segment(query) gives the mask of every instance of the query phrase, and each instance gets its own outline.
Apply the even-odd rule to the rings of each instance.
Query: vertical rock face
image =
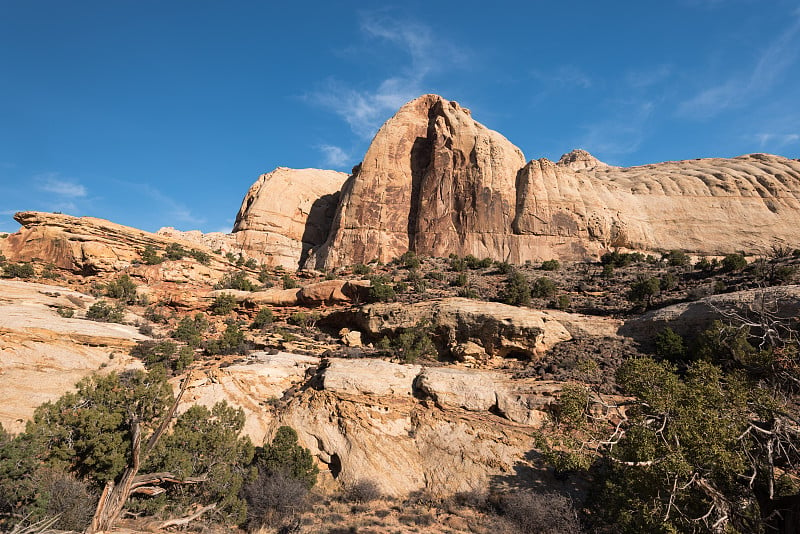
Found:
[[[327,241],[311,253],[305,266],[326,268],[375,260],[388,261],[409,250],[428,255],[469,254],[517,263],[554,257],[569,260],[592,258],[616,246],[649,251],[679,249],[702,254],[724,254],[741,250],[763,254],[776,244],[793,245],[800,218],[800,161],[760,153],[728,159],[716,158],[671,162],[626,168],[609,166],[582,150],[573,150],[555,163],[543,158],[526,163],[522,152],[501,135],[474,121],[469,111],[436,95],[425,95],[403,106],[377,133],[362,164],[344,186]]]
[[[498,256],[507,248],[505,238],[514,216],[514,183],[517,171],[525,164],[523,153],[501,135],[474,121],[469,111],[436,95],[425,95],[403,106],[377,133],[361,165],[343,191],[329,239],[312,258],[312,264],[320,268],[376,259],[387,262],[409,250],[435,255],[455,253]]]
[[[292,268],[298,268],[310,249],[325,242],[339,198],[339,192],[348,175],[340,172],[327,170],[278,168],[271,172],[260,176],[245,195],[233,229],[233,233],[237,243],[248,255],[269,266],[281,265]]]

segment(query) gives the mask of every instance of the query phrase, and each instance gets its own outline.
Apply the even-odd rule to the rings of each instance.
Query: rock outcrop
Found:
[[[4,396],[0,406],[0,422],[7,431],[18,432],[24,429],[25,421],[31,417],[36,407],[45,402],[55,400],[72,389],[79,380],[101,369],[105,372],[133,367],[141,367],[141,363],[130,357],[127,352],[138,341],[148,339],[133,326],[111,323],[102,323],[83,319],[86,309],[97,299],[62,287],[16,281],[0,280],[0,390]],[[67,310],[74,315],[70,318],[59,315],[57,310]]]
[[[92,217],[76,217],[62,214],[38,212],[19,212],[13,217],[23,226],[19,231],[0,241],[0,251],[11,261],[30,261],[34,259],[79,274],[114,273],[128,269],[142,260],[141,253],[149,246],[161,252],[171,244],[176,244],[188,250],[196,249],[209,254],[208,266],[188,258],[180,262],[159,265],[142,276],[179,282],[196,281],[215,282],[230,268],[227,264],[201,244],[151,233]]]
[[[260,176],[245,195],[233,229],[233,235],[237,243],[248,255],[268,266],[284,266],[295,270],[304,262],[309,251],[326,241],[339,198],[339,192],[349,175],[331,170],[278,168],[271,172]]]
[[[800,314],[800,285],[789,285],[747,290],[710,296],[691,302],[685,302],[650,311],[625,323],[620,329],[620,334],[646,343],[667,327],[688,339],[692,339],[708,327],[713,321],[717,320],[736,325],[749,325],[756,336],[764,333],[762,327],[773,330],[768,335],[788,337],[789,331],[795,330],[797,319]]]
[[[354,312],[342,312],[328,316],[327,321],[352,325],[374,338],[423,324],[431,328],[447,348],[453,349],[457,346],[469,342],[480,345],[490,357],[505,357],[512,355],[530,358],[539,355],[558,343],[572,338],[570,332],[557,320],[551,319],[549,312],[512,306],[495,302],[485,302],[464,298],[454,297],[411,304],[395,303],[376,303],[367,305]]]
[[[469,111],[436,95],[425,95],[403,106],[377,133],[364,159],[345,184],[327,241],[312,253],[305,265],[326,268],[375,260],[388,261],[409,250],[428,255],[469,254],[517,263],[553,258],[586,260],[616,246],[646,251],[678,249],[705,254],[723,254],[741,250],[756,253],[767,251],[774,244],[794,244],[795,229],[800,221],[800,161],[765,154],[671,162],[627,168],[608,166],[581,149],[568,153],[555,163],[543,158],[525,163],[522,152],[502,136],[473,120]]]

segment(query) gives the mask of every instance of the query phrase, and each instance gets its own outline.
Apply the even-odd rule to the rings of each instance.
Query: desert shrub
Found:
[[[347,486],[345,490],[345,495],[347,499],[354,502],[365,503],[377,500],[383,496],[379,485],[374,480],[363,478]]]
[[[308,508],[308,496],[309,490],[303,482],[280,471],[273,472],[259,471],[256,479],[245,485],[243,493],[247,503],[247,529],[251,532],[255,532],[265,528],[277,528],[284,524],[291,518],[304,511]]]
[[[259,266],[258,265],[257,261],[253,258],[248,258],[244,263],[244,267],[248,268],[249,269],[255,269]]]
[[[251,325],[251,328],[261,329],[273,322],[274,316],[272,310],[268,308],[262,308],[256,315]]]
[[[174,369],[174,357],[177,350],[177,346],[174,342],[145,340],[139,342],[131,349],[130,354],[135,357],[143,361],[145,367],[149,369],[157,365],[161,365],[166,369]]]
[[[388,302],[396,300],[396,293],[394,288],[390,282],[383,276],[371,276],[370,279],[371,285],[369,289],[367,298],[368,302]]]
[[[226,315],[235,309],[238,304],[234,295],[227,293],[223,293],[216,296],[215,297],[213,302],[210,307],[211,313],[215,315]]]
[[[59,316],[66,318],[72,318],[74,315],[74,311],[72,308],[68,308],[61,306],[59,306],[56,310]]]
[[[654,339],[655,354],[661,358],[674,362],[683,360],[686,356],[686,349],[683,338],[669,327],[667,327],[656,335]]]
[[[61,278],[61,275],[55,271],[55,266],[52,264],[47,264],[43,269],[40,275],[43,278],[51,280],[55,280]]]
[[[678,249],[674,249],[666,253],[662,256],[662,260],[666,261],[668,265],[677,267],[681,267],[686,266],[690,264],[690,259],[688,255],[683,251]]]
[[[192,249],[188,251],[188,255],[195,259],[198,262],[203,265],[210,265],[211,256],[207,253],[203,251],[196,249]]]
[[[58,469],[44,468],[37,471],[33,476],[34,484],[39,490],[34,504],[28,512],[37,517],[58,517],[53,527],[63,530],[82,531],[89,526],[96,506],[97,498],[86,482],[78,479],[70,473]]]
[[[655,277],[648,277],[640,276],[633,282],[627,295],[628,299],[636,305],[647,308],[651,305],[653,298],[660,293],[660,280]]]
[[[555,259],[550,259],[552,260],[547,260],[542,263],[540,267],[541,270],[550,271],[556,271],[560,269],[560,265],[559,261]]]
[[[35,272],[31,263],[8,263],[3,268],[3,276],[6,278],[17,278],[28,279],[35,276]]]
[[[538,277],[531,285],[531,296],[538,298],[549,298],[554,296],[557,291],[557,287],[555,283],[552,279],[545,277]]]
[[[105,301],[101,300],[94,303],[87,311],[86,318],[94,321],[103,322],[107,322],[124,323],[124,308],[119,304],[115,305],[111,305]]]
[[[194,361],[195,355],[194,349],[187,345],[188,346],[183,346],[179,349],[178,354],[173,367],[176,372],[181,372],[188,368]]]
[[[231,263],[235,263],[237,258],[236,257],[232,252],[228,252],[225,254],[225,258]]]
[[[176,243],[169,243],[166,247],[164,253],[165,258],[169,260],[175,261],[183,259],[185,256],[189,255],[189,252],[183,248],[180,244]]]
[[[466,287],[469,283],[469,278],[466,272],[459,272],[456,276],[451,283],[453,286],[460,287]]]
[[[182,341],[193,347],[199,346],[202,340],[202,336],[208,328],[208,321],[202,313],[198,313],[193,317],[185,316],[180,321],[170,336],[177,340]]]
[[[443,281],[445,278],[445,274],[439,271],[430,271],[424,276],[427,278],[432,280]]]
[[[254,464],[258,469],[260,473],[282,473],[293,479],[300,481],[306,489],[311,489],[316,483],[319,470],[311,454],[310,450],[299,445],[296,431],[288,426],[281,426],[277,430],[273,439],[262,447],[255,449]]]
[[[415,292],[420,294],[424,293],[427,289],[428,285],[426,280],[421,276],[417,270],[411,270],[408,275],[407,281],[411,286]]]
[[[294,289],[299,287],[298,283],[293,279],[289,273],[285,273],[281,278],[283,287],[283,289]]]
[[[172,514],[185,514],[197,503],[204,505],[216,504],[215,515],[230,524],[241,524],[246,518],[246,502],[241,496],[246,481],[251,478],[251,464],[255,450],[249,438],[240,436],[245,422],[245,416],[242,408],[235,408],[222,401],[209,408],[198,405],[193,406],[178,417],[171,432],[159,442],[143,467],[146,472],[170,471],[180,477],[197,477],[206,475],[206,482],[169,488],[165,503]]]
[[[671,272],[667,272],[660,278],[659,283],[659,287],[661,291],[668,291],[673,289],[677,287],[678,281],[677,277]]]
[[[567,295],[560,295],[551,303],[551,307],[560,310],[564,310],[568,309],[571,303],[571,298]]]
[[[550,534],[578,534],[584,531],[572,501],[569,497],[553,492],[536,493],[529,491],[521,491],[505,494],[492,499],[501,514],[519,528],[520,532]]]
[[[248,345],[245,341],[244,333],[240,329],[238,325],[234,323],[229,323],[226,328],[219,338],[207,340],[204,344],[205,351],[210,355],[233,354],[244,354],[248,347]]]
[[[706,272],[710,272],[714,270],[714,266],[711,261],[709,261],[707,257],[703,257],[696,262],[694,266],[695,270]]]
[[[479,259],[471,254],[464,257],[464,261],[469,269],[474,270],[483,269],[491,267],[494,261],[490,258]]]
[[[494,265],[497,270],[499,274],[511,274],[513,270],[513,266],[507,262],[495,262]]]
[[[451,255],[449,262],[449,266],[451,271],[460,272],[467,270],[467,262],[462,258],[456,255]]]
[[[480,300],[482,299],[482,296],[474,289],[470,287],[463,287],[458,290],[457,295],[459,297]]]
[[[514,271],[507,280],[500,297],[503,302],[510,305],[523,306],[530,304],[531,294],[531,286],[526,276],[522,273],[518,271]]]
[[[398,258],[398,262],[402,265],[408,269],[418,269],[421,265],[421,261],[419,257],[412,251],[407,251]]]
[[[413,363],[421,357],[435,358],[439,355],[431,336],[431,331],[429,325],[424,322],[420,322],[416,326],[405,329],[389,341],[389,345],[397,354],[401,359],[407,363]]]
[[[287,323],[300,327],[304,330],[312,328],[321,317],[320,312],[294,312],[287,319]]]
[[[731,272],[738,271],[743,269],[747,266],[747,262],[743,255],[737,253],[733,253],[725,256],[721,263],[721,267],[723,272]]]
[[[367,275],[372,272],[372,268],[367,265],[363,264],[357,264],[352,267],[353,274],[358,275]]]
[[[164,261],[164,257],[159,256],[154,246],[152,245],[147,245],[141,253],[140,251],[141,261],[147,265],[156,265],[161,263]]]
[[[107,297],[116,299],[128,304],[134,304],[137,300],[137,292],[135,284],[129,275],[122,275],[115,280],[108,283],[105,288],[105,294]]]
[[[257,289],[256,285],[252,283],[244,271],[235,271],[237,272],[225,274],[214,287],[217,289],[231,289],[245,291],[254,291]]]
[[[611,264],[604,264],[601,273],[601,277],[605,279],[609,279],[613,277],[614,273],[614,266]]]

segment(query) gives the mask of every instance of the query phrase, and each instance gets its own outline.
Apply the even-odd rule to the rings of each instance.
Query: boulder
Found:
[[[493,302],[485,302],[456,297],[410,304],[396,303],[375,303],[364,306],[355,313],[344,312],[339,319],[335,314],[328,320],[350,321],[360,330],[376,337],[427,323],[448,348],[460,343],[471,342],[480,345],[489,356],[504,357],[511,355],[530,357],[539,355],[558,343],[573,338],[559,321],[552,319],[548,312]]]
[[[321,376],[323,388],[328,391],[353,395],[380,395],[411,396],[413,392],[413,383],[422,368],[418,365],[401,365],[379,360],[356,359],[352,360],[330,359],[321,372]]]
[[[424,394],[430,397],[439,405],[449,405],[463,408],[472,411],[488,411],[497,405],[497,393],[499,376],[488,372],[478,372],[466,369],[444,368],[426,368],[420,373],[415,382],[415,387]]]

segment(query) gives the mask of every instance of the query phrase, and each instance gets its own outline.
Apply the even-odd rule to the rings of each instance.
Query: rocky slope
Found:
[[[84,319],[85,311],[96,299],[87,295],[56,286],[15,281],[0,280],[0,389],[3,393],[3,400],[0,404],[0,423],[7,430],[13,432],[21,431],[37,406],[45,402],[55,400],[68,391],[83,377],[99,370],[109,371],[133,367],[141,368],[141,363],[127,354],[136,341],[149,339],[132,326],[110,323],[100,323]],[[69,318],[58,315],[57,310],[68,310],[73,316]]]

